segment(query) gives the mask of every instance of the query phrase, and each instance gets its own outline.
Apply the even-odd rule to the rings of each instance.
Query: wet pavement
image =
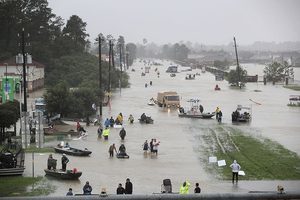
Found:
[[[126,159],[109,158],[108,149],[113,142],[118,148],[122,142],[119,136],[119,129],[111,129],[111,134],[107,142],[97,138],[97,126],[85,127],[89,134],[87,138],[82,140],[68,140],[71,146],[82,148],[86,147],[94,153],[89,157],[78,157],[68,156],[70,160],[68,168],[76,168],[84,173],[78,181],[65,181],[57,180],[47,177],[57,188],[51,196],[58,196],[65,195],[69,187],[73,188],[73,193],[82,193],[82,188],[87,180],[93,187],[93,193],[100,193],[101,188],[105,187],[108,193],[114,193],[119,183],[125,184],[127,176],[133,182],[135,194],[150,194],[154,192],[160,192],[160,187],[163,179],[170,178],[175,192],[179,190],[180,184],[187,179],[192,185],[193,190],[195,182],[199,182],[203,193],[218,192],[247,192],[251,190],[275,190],[278,184],[283,184],[288,191],[299,191],[300,181],[245,181],[241,179],[238,185],[234,185],[229,181],[220,181],[204,170],[205,163],[201,163],[198,138],[202,133],[203,127],[212,127],[217,125],[216,119],[209,120],[178,118],[177,111],[146,105],[151,97],[156,98],[158,91],[176,91],[181,97],[181,105],[190,106],[186,101],[192,98],[199,98],[204,108],[204,112],[213,112],[218,105],[223,111],[223,125],[237,127],[255,136],[268,137],[300,155],[300,109],[287,106],[289,95],[294,94],[300,95],[300,92],[282,88],[282,85],[273,86],[269,84],[265,86],[261,83],[248,83],[245,89],[231,89],[226,81],[216,81],[213,75],[209,73],[202,73],[197,69],[191,73],[200,72],[201,76],[196,76],[196,80],[185,80],[186,72],[178,73],[175,78],[164,72],[170,63],[165,61],[163,66],[152,66],[149,74],[141,77],[143,63],[137,62],[133,67],[136,71],[129,70],[131,87],[114,92],[111,104],[111,109],[104,107],[103,112],[103,118],[112,116],[115,118],[121,111],[125,120],[125,127],[127,134],[124,143],[130,158]],[[251,123],[246,125],[231,125],[231,114],[239,104],[252,106],[252,113],[253,119]],[[160,142],[157,157],[142,153],[142,145],[147,138],[148,142],[152,138],[157,138]],[[46,166],[48,154],[35,154],[35,175],[45,176],[43,170]],[[151,116],[154,120],[154,124],[140,124],[137,119],[143,112]],[[30,153],[26,157],[26,167],[25,176],[32,176],[32,161]],[[135,118],[134,124],[128,124],[126,120],[131,113]],[[54,158],[58,159],[58,167],[60,167],[61,154],[54,154]],[[221,91],[214,91],[215,84],[220,85]],[[159,78],[153,70],[157,67],[160,72]],[[150,80],[154,84],[145,88],[145,83],[149,84]],[[56,145],[58,141],[54,141],[47,145]],[[73,125],[76,127],[75,122],[67,122]],[[252,102],[260,102],[261,106]],[[258,71],[260,66],[256,65]],[[255,90],[262,90],[256,93]]]

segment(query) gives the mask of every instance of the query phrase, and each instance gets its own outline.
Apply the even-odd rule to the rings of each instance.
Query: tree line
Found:
[[[91,41],[87,40],[89,35],[86,31],[86,23],[78,15],[72,15],[65,23],[63,19],[52,12],[47,0],[22,0],[18,1],[0,1],[0,60],[4,60],[21,53],[21,34],[23,29],[25,34],[25,51],[32,55],[33,59],[45,65],[45,96],[48,107],[50,113],[57,113],[61,112],[65,115],[76,114],[81,117],[90,115],[92,111],[90,110],[92,103],[99,104],[99,98],[103,98],[105,90],[109,87],[113,89],[120,86],[125,87],[129,87],[128,76],[126,72],[122,72],[122,79],[121,77],[120,66],[112,67],[110,72],[111,80],[109,84],[108,75],[109,63],[102,60],[102,89],[99,88],[99,61],[98,52],[90,53]],[[131,53],[136,50],[129,44],[125,45],[125,39],[120,35],[117,41],[109,34],[106,38],[101,34],[103,39],[102,52],[108,55],[108,41],[111,40],[114,44],[114,53]],[[130,59],[126,63],[131,65],[136,55],[130,55]],[[124,68],[126,61],[124,55],[121,62]],[[70,88],[76,88],[71,91]],[[0,124],[0,128],[4,125]],[[5,123],[1,120],[0,123]],[[12,122],[14,120],[7,120]]]

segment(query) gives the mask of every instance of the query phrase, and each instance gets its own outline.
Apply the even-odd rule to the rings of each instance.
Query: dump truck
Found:
[[[158,106],[163,107],[180,107],[180,98],[177,92],[171,91],[167,91],[169,92],[158,92],[157,98],[157,102]]]

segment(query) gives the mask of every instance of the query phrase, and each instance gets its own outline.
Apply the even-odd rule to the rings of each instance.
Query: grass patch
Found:
[[[285,88],[297,91],[300,91],[300,85],[284,85],[286,86],[282,86]]]
[[[37,148],[36,146],[32,145],[31,145],[25,149],[25,152],[28,153],[33,153],[31,152],[38,153],[53,153],[55,152],[53,148],[51,147]]]
[[[0,186],[0,197],[4,197],[23,196],[43,196],[48,195],[55,190],[55,187],[51,186],[46,180],[41,177],[36,177],[32,178],[32,177],[13,176],[11,177],[1,177]]]
[[[212,155],[217,156],[218,160],[225,159],[227,164],[225,167],[219,167],[215,164],[208,164],[207,169],[216,173],[223,179],[230,180],[232,175],[230,165],[236,159],[241,166],[243,171],[245,171],[246,175],[243,179],[250,180],[260,180],[264,179],[273,180],[300,180],[300,159],[297,154],[285,148],[281,145],[275,142],[265,138],[256,138],[246,134],[235,128],[226,127],[222,126],[218,126],[205,133],[202,137],[203,141],[207,144],[207,148],[206,152],[207,157]]]

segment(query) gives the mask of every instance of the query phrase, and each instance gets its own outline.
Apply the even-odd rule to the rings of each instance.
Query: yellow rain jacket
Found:
[[[102,135],[105,136],[109,136],[110,132],[110,129],[108,128],[106,129],[104,129]]]
[[[185,187],[184,184],[180,187],[180,192],[178,193],[183,194],[189,194],[189,189],[190,183],[187,181],[185,181]]]

